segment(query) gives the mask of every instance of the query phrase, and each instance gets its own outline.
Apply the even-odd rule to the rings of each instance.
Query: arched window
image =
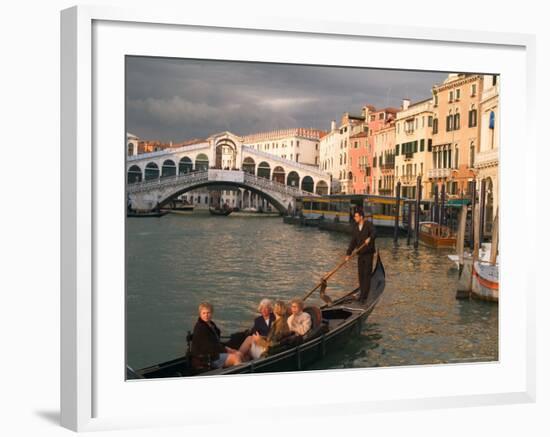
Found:
[[[134,154],[134,145],[132,143],[128,143],[127,148],[128,146],[127,152],[128,156],[133,156]]]
[[[270,172],[271,174],[270,166],[267,162],[263,161],[265,162],[261,162],[258,166],[257,176],[263,178],[270,179]]]
[[[185,174],[191,172],[193,168],[193,164],[191,159],[189,157],[185,156],[180,159],[179,164],[179,168],[178,170],[179,174]]]
[[[134,165],[129,168],[127,176],[127,183],[130,184],[140,182],[142,181],[142,172],[140,168],[136,165]]]
[[[317,184],[316,188],[315,190],[316,194],[323,195],[328,195],[328,186],[326,182],[324,181],[319,181]]]
[[[251,174],[255,174],[255,162],[253,158],[249,157],[248,157],[243,160],[243,166],[242,164],[243,171]]]
[[[272,179],[277,182],[283,184],[285,183],[285,170],[280,166],[278,166],[274,168],[273,172]]]
[[[200,153],[196,158],[195,163],[195,169],[198,171],[203,171],[208,170],[209,166],[209,161],[208,157],[204,154]]]
[[[302,190],[312,193],[314,190],[314,183],[313,179],[309,176],[305,176],[302,180],[301,187]]]
[[[288,186],[299,187],[299,184],[300,178],[297,172],[293,171],[292,171],[288,174],[287,179],[287,184]]]
[[[160,171],[156,163],[152,162],[151,162],[146,165],[145,172],[145,180],[150,180],[159,178]]]
[[[165,160],[163,163],[161,177],[167,177],[176,175],[176,166],[173,160]]]

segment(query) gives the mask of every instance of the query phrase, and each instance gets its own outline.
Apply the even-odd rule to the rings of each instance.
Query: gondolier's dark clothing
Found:
[[[359,299],[362,303],[366,301],[370,290],[370,284],[372,269],[373,259],[375,251],[375,238],[376,238],[374,226],[369,221],[364,221],[361,231],[356,223],[354,226],[352,233],[352,237],[347,251],[347,255],[351,255],[354,249],[361,246],[370,236],[370,241],[368,245],[361,250],[358,255],[358,269],[360,289],[361,290]]]
[[[214,361],[218,359],[220,353],[226,352],[225,346],[220,342],[220,329],[211,321],[211,326],[206,322],[199,318],[196,323],[193,331],[193,335],[191,343],[191,354],[195,361],[205,362],[209,360]]]
[[[252,333],[257,332],[263,337],[267,337],[267,336],[272,325],[275,320],[275,315],[272,313],[270,313],[269,318],[269,324],[266,324],[264,317],[262,315],[258,317],[254,320],[254,325],[251,331]]]

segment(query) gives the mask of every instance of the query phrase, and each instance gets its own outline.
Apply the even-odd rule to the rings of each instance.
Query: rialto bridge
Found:
[[[202,143],[127,157],[127,188],[128,200],[134,210],[151,210],[158,204],[163,204],[184,193],[205,187],[214,189],[243,188],[264,198],[281,212],[294,207],[296,198],[305,195],[318,195],[329,194],[330,175],[314,167],[287,160],[243,144],[241,138],[227,131],[210,137]]]

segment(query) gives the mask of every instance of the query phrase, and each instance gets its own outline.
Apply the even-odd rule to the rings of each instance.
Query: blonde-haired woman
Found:
[[[273,311],[275,317],[275,321],[272,324],[267,337],[260,336],[257,333],[247,337],[239,349],[239,351],[243,357],[248,357],[252,359],[258,359],[269,347],[273,347],[286,337],[291,334],[286,319],[287,309],[286,304],[282,301],[277,301],[274,306]]]
[[[212,304],[204,302],[198,306],[199,317],[195,325],[191,345],[191,353],[194,367],[203,367],[208,364],[214,368],[228,367],[242,363],[242,356],[238,351],[223,345],[220,340],[220,330],[212,320],[212,316],[214,311]]]

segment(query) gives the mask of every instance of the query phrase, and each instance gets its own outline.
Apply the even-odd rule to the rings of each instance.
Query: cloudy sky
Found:
[[[126,103],[127,131],[143,139],[179,142],[194,138],[205,138],[212,134],[227,130],[240,135],[276,129],[302,127],[328,130],[333,119],[338,121],[344,112],[360,114],[362,105],[370,104],[379,107],[400,107],[403,98],[410,98],[413,103],[431,97],[431,85],[443,82],[447,73],[441,73],[295,65],[138,57],[126,57]]]

